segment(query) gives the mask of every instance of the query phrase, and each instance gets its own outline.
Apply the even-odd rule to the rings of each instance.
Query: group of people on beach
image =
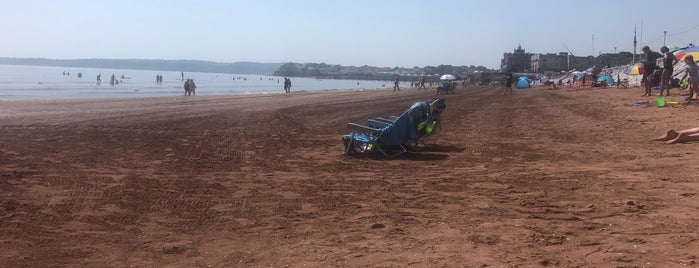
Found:
[[[289,78],[285,77],[284,80],[284,89],[285,93],[290,93],[291,91],[291,80]]]
[[[196,84],[194,83],[193,79],[190,78],[185,80],[184,84],[185,96],[190,96],[195,95]]]
[[[657,96],[670,96],[670,90],[674,85],[673,80],[677,81],[676,85],[681,83],[678,81],[686,81],[689,91],[689,96],[687,102],[690,104],[695,94],[699,95],[699,67],[692,55],[688,55],[683,58],[685,65],[683,75],[681,79],[673,77],[674,71],[674,67],[679,61],[675,55],[666,46],[660,47],[661,54],[653,51],[647,46],[642,47],[643,54],[641,60],[643,68],[642,77],[642,83],[644,90],[643,96],[652,96],[652,89],[654,85],[660,84],[660,92]],[[657,65],[658,59],[661,59],[662,67]],[[654,77],[660,77],[660,82],[654,81]]]
[[[671,82],[673,79],[674,69],[674,65],[679,62],[676,56],[665,46],[660,48],[661,53],[654,52],[647,45],[642,48],[643,55],[641,61],[643,67],[642,78],[642,82],[644,90],[643,96],[652,96],[653,78],[660,75],[660,92],[657,96],[670,96],[670,90],[673,86]],[[686,103],[691,103],[695,93],[699,96],[699,68],[692,55],[687,55],[682,59],[685,64],[683,75],[679,81],[684,81],[689,78],[688,84],[689,96]],[[653,140],[660,141],[670,144],[680,143],[694,141],[699,141],[699,127],[696,127],[677,131],[673,129],[668,130],[662,135]],[[657,66],[658,59],[661,59],[662,67]]]
[[[686,103],[691,103],[695,92],[699,96],[699,67],[694,60],[693,55],[686,55],[683,60],[686,65],[684,74],[681,80],[689,77],[689,96]],[[663,141],[669,144],[671,144],[694,141],[699,141],[699,127],[695,127],[678,131],[671,129],[661,136],[656,138],[657,141]],[[666,46],[660,49],[664,54],[663,60],[664,70],[662,74],[662,82],[660,96],[663,96],[663,90],[667,87],[666,96],[669,96],[669,91],[670,87],[668,82],[672,76],[673,66],[677,61],[674,55],[670,53]],[[647,46],[643,48],[644,54],[647,54],[650,49]],[[643,96],[650,96],[649,91],[646,85],[646,94]],[[644,77],[646,76],[646,72],[644,72]],[[652,63],[648,64],[652,67]],[[669,69],[669,72],[664,71]]]
[[[669,80],[671,79],[677,59],[672,53],[670,53],[668,48],[664,46],[661,49],[662,54],[652,51],[648,46],[644,46],[642,49],[641,63],[643,67],[642,77],[641,81],[644,89],[644,93],[642,96],[652,96],[653,79],[660,74],[661,76],[661,91],[659,96],[663,96],[663,92],[667,91],[666,95],[669,95],[670,85]],[[662,57],[663,67],[662,70],[657,64],[657,60]]]

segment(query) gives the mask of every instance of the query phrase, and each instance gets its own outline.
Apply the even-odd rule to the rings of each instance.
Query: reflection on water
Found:
[[[179,96],[184,94],[182,76],[181,72],[140,70],[108,69],[68,67],[21,66],[17,65],[0,65],[0,100],[62,99],[144,97]],[[185,72],[184,79],[193,78],[197,86],[196,95],[263,94],[284,94],[283,77],[259,75],[251,75]],[[291,92],[308,91],[339,90],[373,90],[394,85],[387,81],[345,80],[302,78],[291,78],[292,84]],[[110,78],[113,73],[120,84],[114,86],[110,85]],[[157,74],[163,75],[162,85],[155,82]],[[97,77],[101,73],[101,83],[97,84]]]

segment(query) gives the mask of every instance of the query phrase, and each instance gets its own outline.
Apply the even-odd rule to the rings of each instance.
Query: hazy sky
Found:
[[[427,1],[399,0],[252,0],[248,1],[108,0],[44,0],[3,0],[0,10],[0,57],[33,57],[63,59],[106,58],[131,59],[190,59],[223,62],[251,61],[262,62],[310,62],[358,66],[407,67],[447,64],[454,65],[480,65],[498,69],[503,53],[513,51],[519,44],[529,53],[555,53],[570,50],[576,57],[633,50],[634,26],[640,46],[648,45],[657,52],[664,42],[669,46],[684,46],[690,43],[699,43],[699,16],[694,15],[699,6],[698,0],[645,1],[609,0],[566,1],[556,0],[431,0]]]

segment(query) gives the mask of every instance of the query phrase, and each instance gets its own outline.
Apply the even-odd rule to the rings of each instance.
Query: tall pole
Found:
[[[640,43],[643,47],[643,20],[641,21],[640,32]]]
[[[595,54],[594,41],[594,34],[592,34],[592,55],[594,58]]]
[[[634,26],[634,35],[633,44],[634,50],[632,58],[632,64],[635,64],[636,49],[637,45],[636,32],[636,26]]]
[[[666,46],[666,39],[667,31],[664,31],[663,44],[663,46]]]

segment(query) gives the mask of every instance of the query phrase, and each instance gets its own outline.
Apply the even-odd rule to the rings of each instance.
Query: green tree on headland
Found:
[[[378,80],[393,80],[398,73],[404,81],[417,80],[420,76],[433,77],[437,77],[444,74],[451,74],[464,77],[475,72],[490,72],[494,71],[482,66],[454,66],[450,65],[428,66],[422,68],[415,66],[411,68],[391,67],[374,67],[365,65],[357,67],[353,66],[330,65],[325,63],[307,63],[303,64],[297,63],[287,63],[280,66],[278,70],[274,72],[274,76],[299,77],[307,77],[341,79]]]

